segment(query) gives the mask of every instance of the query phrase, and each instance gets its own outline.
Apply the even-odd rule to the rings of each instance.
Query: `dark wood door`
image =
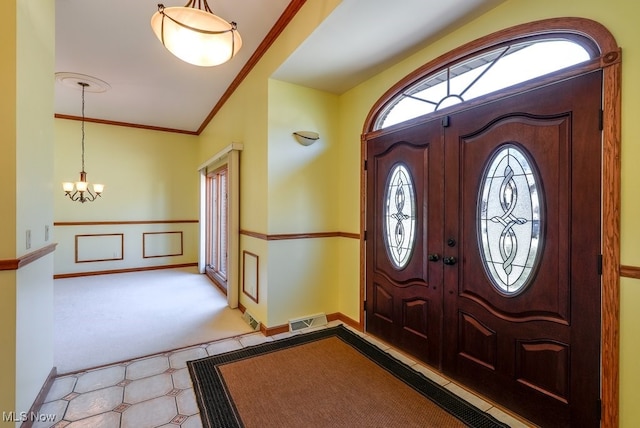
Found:
[[[443,368],[446,373],[477,389],[505,406],[546,427],[599,426],[600,294],[599,256],[601,239],[600,219],[601,141],[599,123],[601,92],[601,73],[596,72],[452,115],[445,136],[446,167],[445,238],[456,239],[457,245],[447,249],[444,256],[457,257],[459,264],[445,266],[445,331]]]
[[[442,267],[439,256],[442,243],[443,205],[442,195],[443,175],[443,148],[439,120],[414,126],[410,129],[383,135],[367,142],[367,204],[366,327],[369,332],[439,368],[441,358],[442,298]]]
[[[415,123],[394,132],[383,131],[366,142],[367,169],[366,174],[366,330],[412,354],[517,413],[545,427],[591,427],[599,425],[601,285],[599,262],[601,235],[601,135],[599,117],[601,102],[601,72],[595,72],[457,112],[444,119]],[[407,194],[400,199],[390,196],[391,178],[398,165],[405,165],[415,193],[415,240],[405,265],[398,266],[388,248],[399,240],[409,241],[405,229],[393,230],[389,217],[398,224],[407,214],[394,206],[406,204]]]

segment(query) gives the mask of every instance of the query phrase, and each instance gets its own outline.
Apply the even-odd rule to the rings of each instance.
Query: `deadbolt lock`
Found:
[[[443,263],[447,265],[454,265],[458,262],[457,261],[456,257],[447,257],[443,258]]]

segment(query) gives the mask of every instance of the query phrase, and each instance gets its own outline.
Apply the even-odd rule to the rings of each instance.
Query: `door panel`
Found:
[[[429,263],[428,254],[440,254],[442,242],[442,144],[439,123],[431,122],[397,133],[387,134],[369,141],[367,145],[367,181],[368,185],[367,202],[367,309],[366,314],[367,330],[383,339],[436,366],[440,366],[442,313],[442,267],[439,259]],[[404,180],[413,182],[413,197],[397,186],[390,191],[390,176],[398,165],[405,166],[408,177]],[[398,263],[389,246],[403,248],[412,243],[400,257],[407,255],[406,262]],[[407,215],[407,207],[413,203],[414,228],[398,219]],[[392,214],[385,217],[385,212]]]
[[[600,247],[600,132],[598,128],[601,78],[597,72],[453,115],[445,135],[447,196],[445,224],[446,234],[455,238],[460,244],[449,252],[460,259],[460,264],[445,267],[445,330],[456,334],[445,334],[443,367],[446,372],[526,417],[545,426],[598,426],[600,315],[600,277],[596,266]],[[536,176],[540,200],[540,252],[528,282],[518,292],[510,293],[497,286],[488,263],[484,263],[478,205],[484,200],[479,196],[489,161],[504,147],[513,147],[528,157]],[[522,209],[517,204],[530,189],[525,182],[510,173],[517,169],[514,161],[496,175],[504,181],[497,194],[505,216],[491,219],[505,231],[494,242],[503,263],[496,270],[504,269],[523,246],[523,235],[517,237],[508,228],[526,227],[527,220],[512,213]]]
[[[570,271],[567,257],[570,240],[568,225],[568,198],[570,194],[570,170],[565,167],[569,162],[570,143],[569,138],[570,118],[566,116],[559,118],[534,118],[518,115],[508,115],[493,123],[491,127],[474,136],[460,138],[462,197],[460,203],[462,235],[460,242],[465,259],[460,271],[460,294],[482,306],[488,311],[493,311],[498,317],[515,321],[550,319],[567,325],[569,318],[569,293]],[[500,144],[516,142],[519,147],[529,154],[534,163],[533,168],[539,171],[540,182],[536,183],[543,198],[540,210],[544,218],[540,225],[543,230],[542,235],[543,256],[535,273],[536,286],[527,288],[522,294],[506,298],[487,282],[484,276],[476,274],[485,272],[478,247],[476,214],[478,209],[478,190],[486,162]],[[522,191],[528,189],[516,188],[520,199]],[[521,247],[523,243],[515,240],[513,244]]]
[[[366,331],[412,354],[504,406],[545,427],[599,426],[601,279],[598,270],[601,236],[601,133],[599,126],[602,77],[598,71],[452,114],[444,120],[417,121],[403,129],[388,131],[366,141]],[[388,250],[390,238],[404,242],[407,236],[402,227],[389,234],[392,222],[404,217],[399,208],[389,222],[389,206],[404,206],[406,198],[389,199],[389,174],[400,164],[405,165],[415,187],[415,242],[404,264],[400,266]]]

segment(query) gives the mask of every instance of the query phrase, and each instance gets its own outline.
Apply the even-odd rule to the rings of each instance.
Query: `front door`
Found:
[[[426,223],[425,236],[437,236],[440,242],[420,242],[426,250],[414,252],[407,264],[421,265],[427,279],[424,289],[440,291],[426,300],[430,315],[440,296],[442,322],[426,317],[427,324],[441,326],[440,341],[428,341],[429,355],[441,355],[441,359],[423,360],[442,368],[443,372],[542,426],[598,426],[600,347],[600,278],[598,267],[600,248],[600,181],[601,141],[599,125],[601,90],[601,72],[592,73],[459,112],[438,121],[443,150],[442,185],[427,182],[426,193],[418,193],[417,206],[442,217],[436,226],[428,214],[419,220]],[[378,283],[391,284],[405,275],[404,270],[391,263],[383,273],[384,282],[369,265],[371,261],[380,265],[387,249],[371,253],[369,247],[384,244],[385,228],[377,228],[373,222],[384,222],[384,215],[378,218],[368,212],[377,207],[367,200],[367,266],[367,330],[377,335],[380,315],[375,312],[377,301],[386,300],[386,320],[404,320],[404,306],[390,303],[402,300],[401,287],[380,287]],[[421,133],[431,129],[423,123],[397,132],[393,139],[399,144],[407,144],[402,133],[417,132],[435,148],[438,144]],[[379,198],[390,190],[379,182],[367,181],[369,199],[376,191]],[[393,158],[394,146],[387,148],[389,168],[404,160]],[[381,337],[402,348],[393,334]],[[439,263],[429,262],[429,255],[438,256]],[[441,203],[440,207],[432,206],[431,196]],[[394,321],[398,330],[408,329]],[[373,180],[375,175],[368,169],[368,177]],[[405,348],[420,358],[421,353]]]

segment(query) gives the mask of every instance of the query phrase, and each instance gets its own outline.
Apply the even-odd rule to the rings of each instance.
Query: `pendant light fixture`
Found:
[[[228,22],[213,13],[206,0],[190,0],[184,7],[166,7],[162,4],[158,4],[158,11],[151,17],[151,26],[156,36],[171,53],[180,59],[188,63],[199,66],[213,66],[221,64],[233,58],[242,46],[242,41],[235,22]]]
[[[81,127],[82,133],[81,145],[82,149],[82,169],[80,173],[80,180],[74,183],[72,182],[63,182],[63,189],[66,195],[73,201],[81,202],[82,203],[94,201],[97,197],[100,197],[104,189],[104,184],[93,184],[94,192],[91,192],[87,178],[87,174],[85,171],[85,90],[90,84],[79,80],[77,84],[81,86],[82,90],[82,123]]]

